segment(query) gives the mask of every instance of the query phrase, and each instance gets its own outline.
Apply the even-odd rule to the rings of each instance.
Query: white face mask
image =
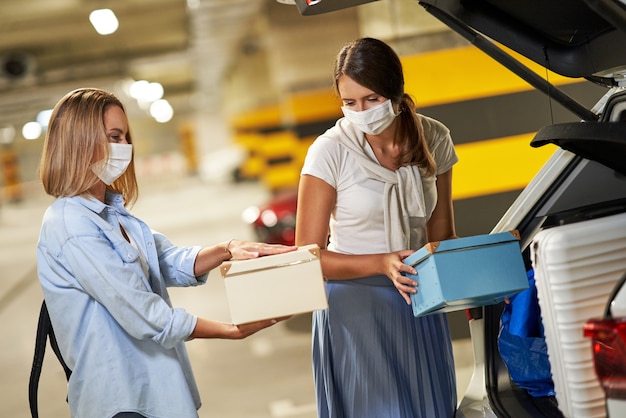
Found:
[[[374,135],[378,135],[384,131],[388,127],[389,127],[399,113],[394,112],[391,100],[389,99],[384,102],[366,110],[360,112],[349,109],[345,106],[341,107],[344,115],[356,128],[367,134]]]
[[[106,185],[110,185],[122,175],[126,170],[132,158],[132,144],[127,144],[109,143],[109,156],[108,160],[102,160],[92,165],[92,170]]]

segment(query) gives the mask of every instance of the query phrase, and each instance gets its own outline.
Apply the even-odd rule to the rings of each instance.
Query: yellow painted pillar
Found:
[[[20,181],[19,170],[19,164],[17,152],[12,147],[4,147],[0,149],[0,166],[2,171],[4,182],[4,195],[7,200],[12,202],[16,202],[21,200],[23,196],[22,191],[22,185]]]
[[[187,169],[189,174],[198,174],[198,156],[197,149],[195,141],[194,131],[192,125],[188,123],[182,125],[179,131],[180,139],[181,150],[186,161]]]

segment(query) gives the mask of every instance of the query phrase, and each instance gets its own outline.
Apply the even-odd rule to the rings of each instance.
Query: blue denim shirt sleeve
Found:
[[[153,236],[159,258],[159,265],[167,287],[186,286],[193,286],[206,283],[208,273],[202,275],[197,277],[193,274],[195,262],[198,253],[202,248],[198,246],[190,247],[179,247],[172,245],[168,238],[163,234],[153,231]]]
[[[177,343],[185,339],[193,330],[196,319],[182,309],[172,308],[161,295],[152,292],[146,287],[138,260],[138,251],[125,241],[111,243],[99,236],[82,235],[73,237],[66,242],[62,250],[62,255],[65,261],[65,268],[69,269],[80,286],[92,297],[101,304],[127,333],[138,339],[152,339],[166,348],[171,348]]]

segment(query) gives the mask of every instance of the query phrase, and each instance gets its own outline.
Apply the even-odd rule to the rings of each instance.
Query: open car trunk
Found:
[[[426,10],[480,49],[578,116],[582,122],[550,125],[539,130],[530,145],[534,147],[556,145],[561,147],[517,199],[492,232],[516,229],[520,231],[524,258],[530,267],[530,244],[535,234],[543,228],[626,211],[626,96],[620,92],[626,61],[626,6],[618,1],[548,0],[435,0],[419,2]],[[472,313],[471,328],[474,341],[475,356],[485,363],[478,362],[474,377],[457,413],[458,417],[561,417],[567,408],[558,408],[555,397],[533,397],[513,383],[499,353],[497,343],[503,304],[476,309]],[[587,109],[513,58],[501,45],[527,57],[553,72],[569,77],[587,79],[606,87],[607,93],[593,109]]]

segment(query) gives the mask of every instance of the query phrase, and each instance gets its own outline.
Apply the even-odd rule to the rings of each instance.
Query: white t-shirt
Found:
[[[344,131],[338,127],[343,118],[338,121],[336,126],[316,139],[309,149],[301,173],[311,175],[321,179],[333,187],[337,191],[336,206],[331,214],[329,250],[349,254],[387,253],[386,235],[383,216],[384,206],[383,194],[385,183],[371,178],[361,169],[358,159],[332,136]],[[418,114],[422,122],[426,139],[437,166],[436,174],[440,174],[449,170],[458,160],[449,131],[442,123],[428,117]],[[437,199],[435,176],[426,178],[422,177],[422,184],[426,217],[410,217],[411,237],[411,249],[418,249],[426,243],[426,224],[435,206]],[[377,162],[375,155],[368,143],[364,149],[370,159]],[[361,142],[364,135],[359,132]]]

